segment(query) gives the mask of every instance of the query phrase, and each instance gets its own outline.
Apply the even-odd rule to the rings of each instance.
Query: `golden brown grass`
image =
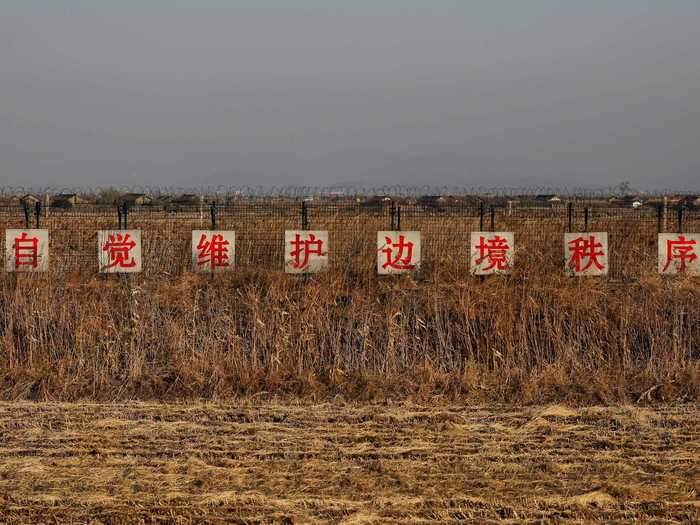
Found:
[[[472,278],[415,282],[411,280],[349,279],[332,272],[306,281],[272,273],[239,274],[212,279],[188,276],[174,280],[94,278],[55,282],[48,276],[10,276],[2,280],[0,322],[0,394],[4,399],[79,400],[217,398],[263,392],[320,399],[341,395],[349,399],[412,398],[418,400],[437,395],[450,399],[538,402],[561,399],[589,402],[696,400],[700,391],[700,286],[693,280],[663,280],[655,276],[622,285],[610,281],[574,280],[553,276],[544,281],[514,277],[480,280]]]
[[[478,218],[437,215],[426,217],[403,216],[403,228],[422,229],[425,266],[418,278],[379,278],[373,274],[375,230],[386,227],[381,216],[319,215],[311,210],[311,227],[330,229],[332,270],[306,279],[281,273],[283,229],[297,226],[296,216],[220,215],[220,227],[237,230],[239,267],[233,274],[208,277],[189,273],[189,228],[200,226],[198,217],[174,220],[135,210],[129,226],[143,229],[145,270],[141,276],[96,276],[95,229],[114,226],[107,217],[72,220],[58,213],[50,215],[52,272],[45,275],[0,274],[0,399],[79,400],[218,398],[266,393],[320,400],[340,395],[355,400],[443,398],[535,403],[559,400],[593,403],[697,400],[700,390],[700,283],[697,278],[664,279],[655,274],[656,225],[653,215],[646,220],[594,216],[590,227],[610,233],[612,275],[608,278],[567,279],[562,274],[564,216],[534,219],[528,216],[498,216],[497,228],[515,231],[517,271],[512,275],[480,279],[468,275],[466,248],[469,231],[477,228]],[[688,218],[689,230],[699,225]]]
[[[667,405],[662,408],[545,406],[524,408],[443,404],[354,404],[339,400],[317,405],[246,401],[234,405],[217,403],[168,405],[136,403],[108,404],[37,404],[22,402],[0,404],[0,519],[1,523],[287,523],[519,523],[582,522],[617,523],[692,523],[700,521],[700,472],[697,461],[700,451],[699,405]]]

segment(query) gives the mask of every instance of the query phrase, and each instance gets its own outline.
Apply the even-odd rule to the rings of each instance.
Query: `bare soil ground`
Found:
[[[366,523],[611,522],[700,523],[700,405],[683,405],[646,408],[626,406],[605,408],[464,406],[366,405],[339,402],[317,405],[242,402],[234,404],[63,404],[18,402],[0,404],[0,523]]]

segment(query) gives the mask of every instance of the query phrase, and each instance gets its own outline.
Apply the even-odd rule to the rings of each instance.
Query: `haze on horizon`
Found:
[[[361,0],[346,2],[323,0],[162,0],[109,2],[98,0],[7,0],[0,11],[0,185],[350,185],[424,184],[474,186],[604,186],[626,181],[639,188],[700,189],[700,2],[694,0],[559,1]]]

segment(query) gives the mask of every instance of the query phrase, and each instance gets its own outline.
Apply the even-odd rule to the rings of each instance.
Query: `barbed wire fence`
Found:
[[[30,194],[45,195],[78,194],[87,197],[95,197],[105,193],[135,193],[148,195],[155,198],[182,195],[200,195],[208,197],[251,198],[288,198],[295,199],[311,197],[358,197],[385,196],[397,198],[412,198],[435,195],[439,196],[512,197],[543,195],[555,195],[572,199],[588,199],[615,196],[633,195],[641,197],[653,197],[695,195],[700,194],[700,188],[660,188],[645,190],[634,189],[625,183],[614,186],[526,186],[460,186],[438,185],[401,185],[351,186],[334,185],[328,186],[308,185],[271,186],[237,185],[176,186],[156,185],[57,186],[57,185],[0,186],[0,199]]]
[[[281,269],[284,261],[284,230],[305,229],[329,231],[331,266],[346,271],[371,270],[376,260],[376,232],[384,230],[421,230],[423,267],[428,271],[444,269],[466,270],[467,248],[471,231],[507,231],[515,233],[518,265],[538,274],[561,270],[563,231],[607,231],[611,239],[611,276],[620,278],[637,277],[655,265],[657,232],[700,232],[700,202],[692,191],[625,195],[608,189],[502,188],[468,188],[388,186],[358,189],[306,187],[258,187],[174,188],[131,186],[127,188],[32,188],[0,187],[0,229],[43,227],[50,230],[51,272],[95,272],[98,229],[142,229],[145,275],[183,275],[189,269],[191,231],[198,229],[236,230],[236,265],[241,267]],[[99,199],[109,194],[110,202]]]

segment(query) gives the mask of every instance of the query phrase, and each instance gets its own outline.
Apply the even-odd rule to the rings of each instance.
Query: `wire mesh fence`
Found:
[[[97,265],[97,230],[128,228],[142,230],[144,274],[173,276],[187,273],[191,264],[191,231],[198,229],[234,230],[236,234],[236,266],[243,268],[282,269],[284,256],[284,231],[292,229],[328,230],[330,242],[330,267],[341,270],[370,272],[376,263],[376,232],[383,230],[416,230],[421,232],[423,271],[467,272],[471,231],[506,231],[515,233],[516,266],[533,275],[562,270],[563,258],[563,233],[567,231],[605,231],[610,238],[610,275],[615,278],[635,278],[656,268],[657,234],[661,232],[700,232],[700,209],[686,204],[663,201],[653,204],[617,203],[610,199],[491,199],[443,197],[400,199],[387,197],[294,199],[286,197],[240,196],[234,199],[219,199],[207,202],[129,204],[125,201],[114,204],[81,203],[56,205],[37,202],[0,203],[0,229],[39,227],[50,229],[50,271],[58,273],[95,272]]]

